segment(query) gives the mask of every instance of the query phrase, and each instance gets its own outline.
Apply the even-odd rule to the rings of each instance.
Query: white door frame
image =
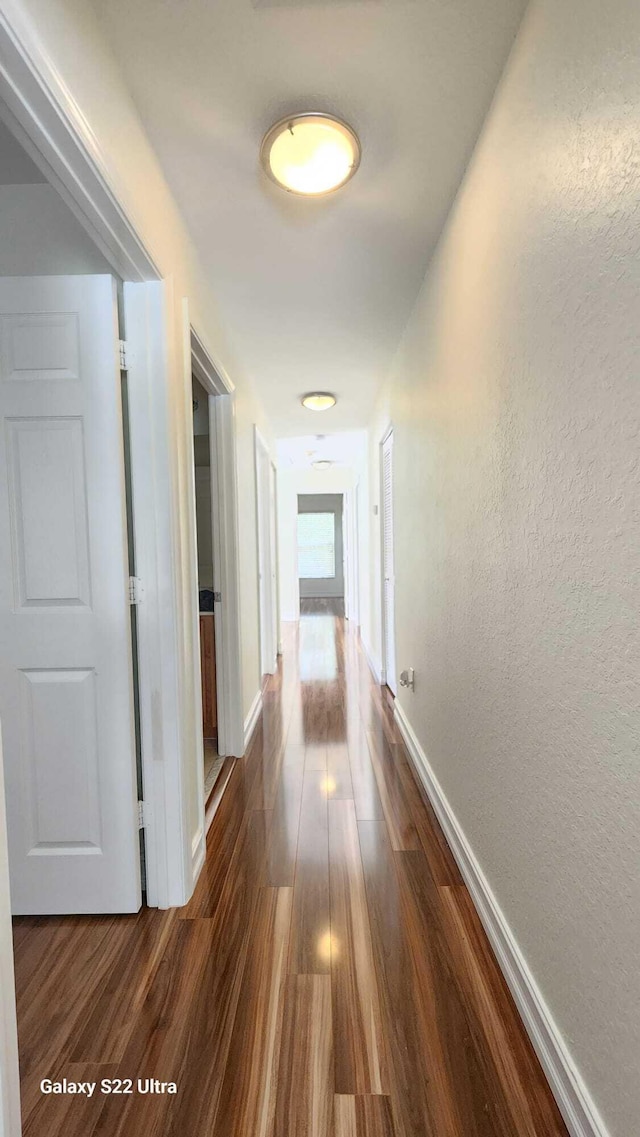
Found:
[[[274,610],[273,614],[276,651],[277,656],[282,655],[283,649],[281,627],[279,555],[278,501],[278,475],[276,463],[271,459],[270,464],[271,486],[273,497],[273,512],[271,520],[272,530],[272,548],[273,560],[272,571],[274,594]]]
[[[274,631],[277,618],[277,585],[275,573],[276,552],[273,541],[275,500],[271,495],[271,471],[272,461],[268,447],[256,424],[254,424],[254,447],[256,502],[256,526],[259,622],[261,683],[264,674],[274,674],[277,668],[278,636]],[[261,456],[263,461],[262,469],[268,474],[265,480],[261,485]]]
[[[343,556],[344,598],[344,612],[345,620],[350,621],[352,608],[352,583],[351,579],[352,569],[351,561],[350,520],[351,501],[349,490],[345,490],[343,494],[342,526]]]
[[[360,626],[359,569],[358,497],[358,482],[352,487],[344,492],[344,514],[345,584],[345,616],[355,628]]]
[[[385,613],[385,581],[384,548],[385,539],[384,524],[384,489],[383,466],[383,451],[384,445],[393,432],[393,423],[389,423],[380,439],[379,446],[380,522],[380,614],[381,636],[381,685],[388,684],[389,677],[387,673],[388,653],[389,646],[387,643]],[[391,650],[396,651],[394,643]]]
[[[182,747],[179,663],[177,652],[175,525],[171,507],[173,492],[171,470],[169,420],[170,416],[169,389],[171,377],[167,339],[167,311],[171,304],[170,286],[162,282],[124,284],[124,308],[127,343],[128,399],[133,527],[137,576],[142,583],[143,593],[137,610],[139,697],[143,790],[145,806],[145,855],[147,904],[164,908],[179,902],[187,887],[190,858],[185,839],[186,788],[184,767],[180,759]]]

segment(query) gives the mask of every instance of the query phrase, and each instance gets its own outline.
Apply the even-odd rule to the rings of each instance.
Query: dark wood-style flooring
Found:
[[[300,615],[332,615],[338,617],[344,617],[345,613],[345,604],[344,597],[322,598],[300,597]]]
[[[436,819],[413,775],[385,695],[374,685],[354,635],[339,617],[313,615],[290,632],[281,671],[266,685],[263,715],[246,757],[236,762],[209,833],[207,862],[188,907],[171,913],[145,909],[133,917],[18,919],[15,940],[25,1136],[34,1137],[347,1137],[557,1137],[567,1133]],[[38,1086],[42,1077],[88,1081],[119,1077],[177,1082],[177,1095],[43,1096]]]

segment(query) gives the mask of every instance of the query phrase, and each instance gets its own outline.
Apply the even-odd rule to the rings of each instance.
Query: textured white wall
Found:
[[[403,340],[388,397],[396,431],[396,542],[398,667],[416,667],[416,694],[400,692],[400,700],[459,818],[583,1076],[613,1135],[631,1137],[640,1131],[640,718],[638,709],[640,566],[640,4],[633,0],[534,0],[527,14],[476,151]]]

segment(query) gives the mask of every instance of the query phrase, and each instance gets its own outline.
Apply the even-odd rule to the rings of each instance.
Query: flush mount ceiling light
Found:
[[[280,186],[292,193],[309,196],[319,196],[330,192],[345,184],[355,173],[359,165],[361,152],[359,140],[349,126],[333,116],[315,112],[292,115],[279,121],[267,132],[261,146],[261,162],[268,176]]]
[[[322,411],[327,410],[335,405],[337,400],[333,394],[325,392],[311,392],[302,397],[301,401],[303,406],[308,409],[315,411]]]
[[[313,468],[320,470],[325,470],[330,468],[333,464],[333,462],[329,460],[317,460],[312,463]]]

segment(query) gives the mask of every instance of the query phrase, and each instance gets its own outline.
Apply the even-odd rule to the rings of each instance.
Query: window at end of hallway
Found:
[[[335,574],[335,513],[310,512],[298,514],[298,577],[305,579],[320,579],[333,578]]]

